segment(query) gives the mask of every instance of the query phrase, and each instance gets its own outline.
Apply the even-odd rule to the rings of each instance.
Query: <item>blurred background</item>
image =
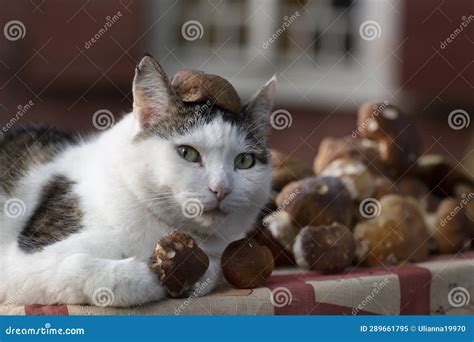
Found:
[[[158,59],[170,76],[182,68],[193,68],[220,75],[231,81],[244,101],[274,74],[279,78],[276,108],[291,114],[283,129],[273,129],[270,140],[272,146],[309,162],[313,159],[320,141],[326,136],[349,136],[355,128],[357,108],[368,100],[386,101],[398,105],[414,118],[421,134],[424,152],[445,154],[466,166],[471,163],[474,142],[470,120],[474,111],[474,0],[392,0],[297,0],[201,0],[189,1],[105,0],[97,1],[23,0],[15,1],[1,0],[0,31],[0,129],[32,123],[42,123],[72,130],[87,131],[98,130],[93,124],[93,114],[104,109],[112,114],[115,121],[132,108],[131,84],[136,63],[146,51]],[[456,123],[451,121],[454,112],[457,118]]]

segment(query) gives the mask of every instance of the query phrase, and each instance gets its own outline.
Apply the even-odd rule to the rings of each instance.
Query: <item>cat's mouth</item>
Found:
[[[223,210],[223,209],[218,206],[216,206],[216,207],[205,210],[204,211],[203,213],[210,215],[217,216],[226,216],[228,213]]]

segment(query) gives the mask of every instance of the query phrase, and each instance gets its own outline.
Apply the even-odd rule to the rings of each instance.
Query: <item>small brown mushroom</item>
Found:
[[[362,253],[358,252],[358,256],[365,265],[372,266],[384,264],[389,265],[407,261],[411,261],[415,262],[425,260],[429,253],[429,235],[422,209],[419,203],[412,198],[396,195],[387,195],[382,198],[379,203],[379,212],[377,216],[371,219],[358,223],[354,230],[354,234],[363,248]]]
[[[274,263],[275,267],[291,266],[295,264],[294,259],[292,252],[285,249],[279,241],[274,238],[270,232],[263,224],[260,228],[250,232],[247,236],[256,240],[259,245],[266,246],[270,250],[272,254],[274,259]]]
[[[468,223],[464,207],[458,200],[447,198],[442,200],[434,214],[429,214],[427,217],[427,222],[435,243],[435,250],[440,253],[452,253],[459,252],[463,247],[469,236]]]
[[[234,113],[239,113],[241,109],[241,101],[239,96],[233,86],[228,81],[221,77],[216,75],[208,74],[199,71],[187,69],[183,69],[178,71],[171,80],[171,84],[174,89],[183,102],[202,102],[208,100],[212,100],[219,107]]]
[[[352,199],[349,192],[341,181],[337,178],[324,176],[315,176],[292,182],[283,188],[276,198],[276,204],[290,214],[293,224],[301,228],[310,225],[316,226],[327,225],[337,222],[347,226],[351,223],[354,209]]]
[[[453,165],[452,161],[441,155],[430,154],[422,156],[418,160],[416,166],[413,170],[412,175],[427,185],[429,189],[433,191],[433,193],[443,198],[455,194],[455,188],[457,184],[465,184],[469,186],[474,186],[474,182],[471,176],[470,176],[460,168]]]
[[[340,179],[346,187],[354,200],[360,200],[372,196],[375,190],[375,184],[373,176],[366,165],[360,161],[351,159],[337,159],[328,165],[320,174],[320,176],[331,176]]]
[[[438,206],[441,200],[436,196],[431,193],[426,185],[422,182],[417,179],[410,177],[406,177],[399,181],[397,185],[401,195],[408,196],[418,200],[421,204],[424,210],[428,212],[434,212]]]
[[[378,145],[380,157],[389,168],[394,175],[400,175],[410,168],[416,161],[419,155],[420,143],[419,134],[413,122],[399,108],[387,103],[367,103],[359,108],[357,123],[361,137],[375,141]]]
[[[395,265],[405,260],[406,254],[405,241],[403,227],[392,220],[381,222],[375,219],[372,219],[361,222],[354,227],[354,234],[358,241],[357,246],[356,255],[359,262],[366,266]]]
[[[347,159],[358,160],[367,165],[373,167],[374,171],[380,170],[383,171],[384,166],[381,162],[379,155],[379,148],[376,142],[366,139],[361,139],[349,137],[339,138],[327,137],[322,140],[319,146],[318,152],[315,158],[313,166],[314,171],[318,176],[329,164],[338,159]]]
[[[294,239],[295,239],[301,228],[293,224],[291,216],[284,210],[280,210],[266,216],[263,221],[264,224],[268,229],[272,235],[286,250],[291,252],[293,248]]]
[[[400,194],[400,192],[395,183],[395,182],[385,176],[380,175],[375,177],[374,182],[374,188],[373,198],[378,199],[380,199],[385,196],[391,194]]]
[[[238,288],[256,288],[263,284],[270,276],[274,268],[274,260],[271,252],[266,246],[262,246],[253,239],[244,238],[233,242],[228,245],[224,251],[221,258],[221,264],[223,273],[227,281],[232,285]]]
[[[192,291],[195,285],[204,274],[209,266],[209,259],[204,251],[198,247],[193,238],[188,235],[177,230],[173,230],[160,239],[156,246],[155,251],[150,260],[149,265],[150,269],[157,274],[162,285],[172,297],[182,297]]]
[[[325,273],[333,273],[342,271],[351,264],[355,256],[356,244],[354,237],[351,231],[341,224],[334,223],[328,226],[308,226],[302,229],[296,238],[293,249],[296,261],[299,266],[305,269],[315,270]]]
[[[303,162],[297,159],[291,158],[286,157],[283,153],[275,150],[271,150],[271,154],[273,167],[272,178],[272,187],[274,191],[279,192],[285,186],[292,181],[298,180],[303,178],[312,176],[313,172],[310,166],[307,165]]]

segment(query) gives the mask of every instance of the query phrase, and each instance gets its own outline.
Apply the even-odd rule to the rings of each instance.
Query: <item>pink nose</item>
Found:
[[[214,194],[219,202],[223,200],[230,192],[228,189],[220,187],[214,187],[216,188],[210,187],[210,191]]]

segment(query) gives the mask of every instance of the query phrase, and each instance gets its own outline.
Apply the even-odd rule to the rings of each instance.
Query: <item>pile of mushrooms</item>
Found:
[[[274,199],[266,206],[274,211],[259,218],[251,235],[262,244],[267,245],[272,252],[277,266],[295,263],[301,267],[326,273],[333,273],[358,265],[370,266],[395,265],[425,260],[431,253],[453,253],[468,247],[474,236],[473,179],[445,157],[438,155],[420,155],[420,136],[411,118],[396,107],[387,103],[367,103],[358,110],[357,130],[349,137],[323,139],[316,154],[312,171],[304,162],[291,158],[286,158],[281,152],[271,151],[274,166],[273,181]]]

